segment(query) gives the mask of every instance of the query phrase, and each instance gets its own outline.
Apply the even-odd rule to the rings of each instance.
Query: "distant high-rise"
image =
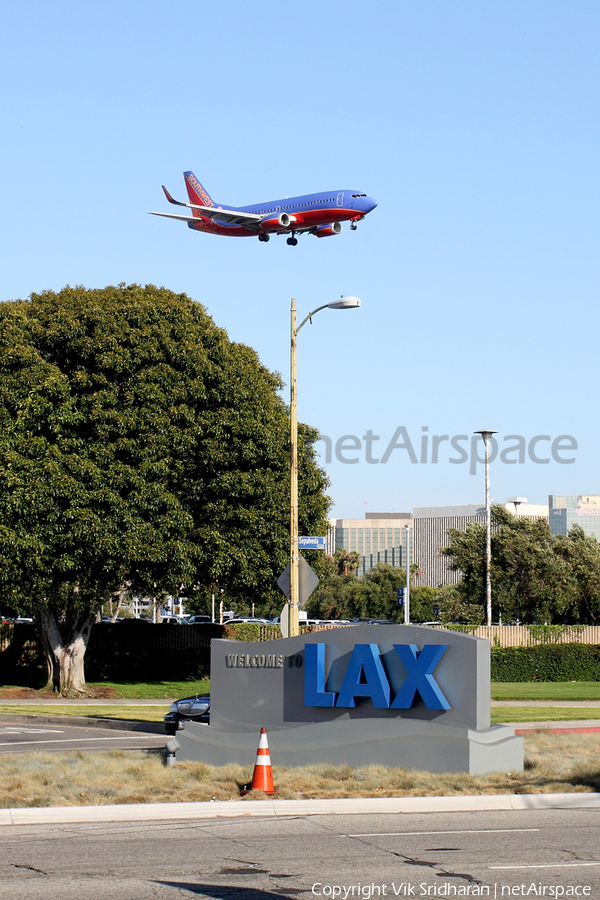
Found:
[[[421,574],[415,580],[415,585],[434,587],[447,584],[457,584],[461,579],[461,572],[453,571],[448,567],[449,561],[440,555],[440,550],[449,544],[448,528],[464,531],[470,523],[477,523],[485,524],[485,506],[470,504],[461,506],[414,508],[414,523],[413,562],[419,567]]]
[[[574,525],[580,526],[586,534],[592,535],[600,541],[600,494],[588,494],[584,495],[549,495],[549,520],[551,533],[555,535],[567,535]]]
[[[440,555],[440,551],[449,544],[448,529],[466,530],[467,526],[474,523],[485,524],[485,506],[472,504],[460,506],[417,508],[413,509],[414,523],[413,562],[417,564],[422,573],[415,582],[419,586],[437,587],[448,584],[456,584],[462,579],[462,572],[449,569],[449,559]],[[503,504],[507,510],[518,517],[548,519],[548,509],[545,505],[529,504],[523,497]]]
[[[396,567],[402,567],[402,542],[404,525],[412,524],[412,513],[366,513],[365,519],[331,519],[329,523],[330,527],[329,552],[333,554],[338,548],[357,552],[362,559],[357,575],[363,575],[369,572],[379,563],[386,563]]]

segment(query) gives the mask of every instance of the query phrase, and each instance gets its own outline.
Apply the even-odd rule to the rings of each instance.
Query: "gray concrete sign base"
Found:
[[[523,740],[508,726],[490,726],[490,643],[466,634],[418,626],[388,625],[360,625],[265,642],[212,641],[210,726],[190,722],[178,736],[181,746],[177,760],[193,759],[216,765],[231,763],[253,765],[261,726],[267,729],[273,763],[286,766],[301,766],[319,763],[400,767],[438,773],[463,772],[478,774],[523,769]]]
[[[467,772],[471,774],[484,774],[496,771],[513,771],[523,769],[523,738],[515,735],[513,727],[499,725],[480,731],[416,720],[377,720],[376,726],[368,718],[314,723],[269,731],[268,738],[272,764],[293,767],[325,763],[361,766],[370,764],[421,770],[434,773]],[[215,765],[229,764],[254,765],[260,732],[223,731],[198,723],[189,723],[176,735],[182,749],[177,753],[178,761],[193,760]]]

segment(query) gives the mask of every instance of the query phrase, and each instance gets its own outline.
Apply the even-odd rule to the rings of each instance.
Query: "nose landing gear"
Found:
[[[350,226],[350,230],[354,230],[353,231],[357,230],[357,226],[356,223],[352,222]]]

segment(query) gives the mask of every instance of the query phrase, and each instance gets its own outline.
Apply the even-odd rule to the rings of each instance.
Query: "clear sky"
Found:
[[[364,434],[378,435],[368,458],[381,460],[399,426],[404,428],[420,461],[422,434],[456,437],[485,427],[498,430],[501,450],[514,443],[506,435],[549,436],[531,449],[545,463],[493,462],[491,495],[500,502],[515,494],[544,503],[549,493],[600,492],[598,390],[600,5],[594,0],[376,0],[304,0],[300,3],[194,0],[52,0],[5,1],[1,7],[0,180],[0,300],[73,284],[99,287],[122,281],[163,285],[200,301],[232,339],[254,346],[264,363],[289,378],[289,298],[296,296],[300,315],[345,293],[360,296],[363,307],[349,312],[322,311],[299,337],[299,413],[334,442],[329,472],[334,516],[361,516],[366,511],[404,511],[419,506],[483,501],[483,467],[449,463],[461,455],[441,441],[436,462],[411,462],[407,449],[390,449],[386,462],[368,462]],[[304,235],[295,249],[276,236],[269,243],[196,234],[178,223],[146,215],[149,210],[170,211],[159,185],[186,200],[182,171],[191,168],[218,203],[238,206],[307,192],[358,188],[380,204],[355,231],[320,240]],[[561,435],[573,436],[579,449],[555,452],[573,464],[552,460],[550,443]],[[348,434],[361,449],[344,452],[351,465],[335,459],[335,443]]]

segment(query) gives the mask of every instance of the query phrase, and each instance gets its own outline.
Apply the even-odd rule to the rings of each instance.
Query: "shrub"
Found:
[[[546,644],[529,647],[491,648],[491,681],[496,682],[535,682],[600,681],[600,646],[574,643]]]

